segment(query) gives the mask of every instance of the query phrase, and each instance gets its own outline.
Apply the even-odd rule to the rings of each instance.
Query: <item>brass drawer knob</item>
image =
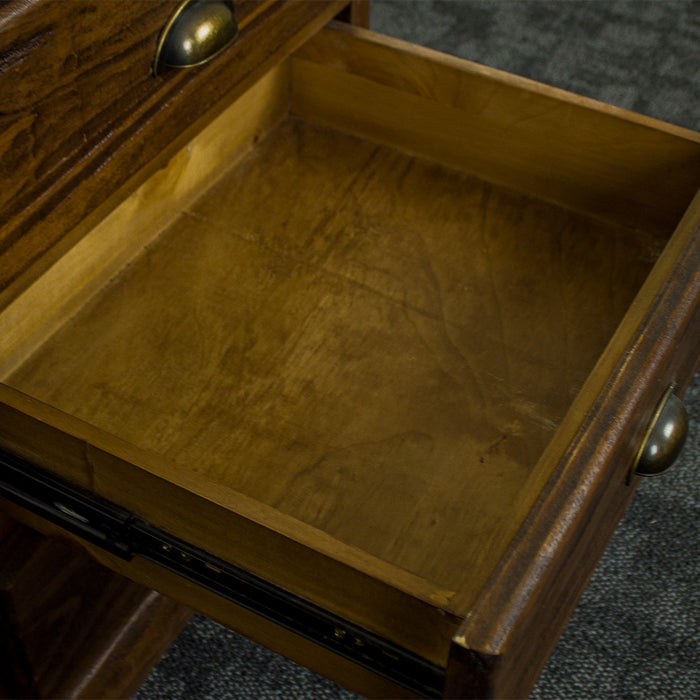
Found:
[[[178,8],[161,33],[153,62],[153,72],[155,76],[165,67],[183,68],[201,65],[213,59],[228,47],[235,39],[238,33],[238,28],[235,17],[233,0],[186,0]]]
[[[674,387],[670,386],[667,390],[659,403],[648,428],[642,446],[638,452],[633,467],[633,473],[645,476],[653,476],[663,473],[673,464],[681,451],[686,439],[688,424],[687,412],[683,403],[673,392]]]

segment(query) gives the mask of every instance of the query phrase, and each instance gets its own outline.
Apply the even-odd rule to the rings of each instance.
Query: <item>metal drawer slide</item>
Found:
[[[128,561],[135,557],[143,557],[210,591],[324,647],[418,694],[429,697],[440,697],[444,681],[444,669],[397,645],[333,614],[273,584],[181,540],[114,504],[45,471],[16,456],[0,450],[0,495],[93,544]]]

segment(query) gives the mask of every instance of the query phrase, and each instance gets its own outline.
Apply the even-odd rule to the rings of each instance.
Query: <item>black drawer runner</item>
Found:
[[[427,697],[441,697],[444,680],[444,669],[409,651],[275,585],[204,551],[152,525],[119,506],[53,475],[14,455],[0,450],[0,495],[93,544],[128,561],[137,556],[147,559],[222,597],[414,692]]]

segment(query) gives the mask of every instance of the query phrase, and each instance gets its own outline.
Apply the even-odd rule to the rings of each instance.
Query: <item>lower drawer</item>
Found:
[[[0,315],[0,430],[5,495],[82,537],[108,565],[370,695],[513,696],[528,691],[634,489],[631,467],[657,403],[670,384],[680,392],[698,360],[698,307],[700,136],[463,61],[338,24],[324,30],[256,84]]]

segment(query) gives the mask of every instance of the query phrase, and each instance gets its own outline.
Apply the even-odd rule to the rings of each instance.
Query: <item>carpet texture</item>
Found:
[[[691,419],[687,446],[673,472],[661,478],[643,481],[530,698],[540,700],[591,698],[688,700],[700,697],[700,372],[685,396]],[[525,76],[700,131],[700,2],[669,0],[604,1],[600,0],[522,0],[374,1],[372,12],[372,29]],[[358,696],[209,621],[197,616],[138,691],[137,700],[165,698],[350,700]]]

